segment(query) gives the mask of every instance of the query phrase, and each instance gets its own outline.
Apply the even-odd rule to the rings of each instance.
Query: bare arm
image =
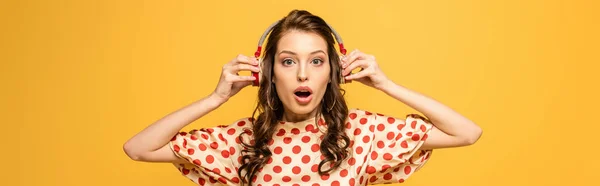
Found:
[[[190,104],[167,115],[144,129],[135,135],[124,144],[123,148],[126,154],[132,159],[137,161],[158,162],[176,162],[180,160],[169,148],[168,143],[172,137],[178,133],[181,129],[217,108],[223,103],[213,93],[211,95]]]
[[[127,141],[123,146],[125,153],[132,159],[137,161],[154,162],[178,162],[182,161],[171,150],[168,144],[171,138],[179,132],[184,127],[219,107],[246,86],[251,85],[255,78],[252,76],[239,76],[237,73],[244,70],[256,72],[260,70],[254,66],[258,64],[256,60],[239,54],[235,59],[224,65],[222,71],[220,79],[214,92],[208,96],[182,108],[164,117],[147,127]]]
[[[384,92],[394,98],[424,114],[432,122],[434,126],[423,146],[422,149],[428,149],[454,147],[470,145],[476,142],[482,134],[482,129],[473,122],[446,106],[433,99],[419,93],[396,84],[385,76],[379,67],[374,56],[365,54],[357,50],[355,50],[341,60],[344,70],[342,74],[347,75],[346,80],[355,80]],[[348,75],[350,72],[359,67],[363,69],[355,74]]]
[[[473,144],[478,140],[482,133],[482,129],[472,121],[458,113],[452,109],[433,99],[424,95],[389,81],[381,90],[392,97],[422,113],[435,125],[425,143],[421,148],[424,149],[429,149],[464,146]]]

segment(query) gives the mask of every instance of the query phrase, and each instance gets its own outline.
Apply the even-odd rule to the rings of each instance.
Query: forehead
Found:
[[[289,31],[282,36],[278,43],[277,49],[277,53],[283,50],[288,50],[300,54],[308,54],[316,50],[322,50],[327,52],[327,44],[325,40],[321,36],[316,33],[312,32],[298,31]]]

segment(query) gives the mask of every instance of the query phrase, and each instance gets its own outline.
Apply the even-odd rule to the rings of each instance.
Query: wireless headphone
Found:
[[[272,31],[273,27],[279,23],[279,20],[278,22],[272,23],[262,35],[260,39],[259,40],[257,49],[255,53],[254,52],[255,59],[256,57],[259,62],[259,67],[260,71],[258,73],[256,72],[252,72],[252,76],[256,77],[253,83],[253,86],[259,86],[262,80],[261,81],[262,71],[262,58],[260,58],[263,43],[268,34]],[[342,39],[338,33],[328,24],[327,24],[333,33],[335,37],[335,39],[339,46],[340,53],[344,56],[346,55],[346,50],[344,47]],[[351,82],[351,80],[345,80],[341,73],[344,70],[340,70],[339,75],[340,79],[340,83],[342,84]]]

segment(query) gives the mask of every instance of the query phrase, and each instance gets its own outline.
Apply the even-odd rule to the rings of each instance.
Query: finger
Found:
[[[235,74],[236,73],[242,71],[246,71],[259,72],[260,69],[257,67],[252,65],[244,64],[237,64],[233,66],[232,66],[230,70],[230,72]]]
[[[358,60],[352,63],[343,70],[342,73],[344,76],[350,73],[355,69],[359,67],[364,69],[369,67],[370,60]]]
[[[253,58],[240,54],[232,61],[232,65],[243,63],[244,64],[254,65],[258,65],[258,62],[256,58]]]
[[[345,65],[343,64],[346,63],[348,60],[349,56],[350,56],[356,52],[357,51],[359,50],[356,49],[354,50],[348,54],[347,55],[343,55],[340,61],[341,65]]]
[[[253,81],[243,81],[239,82],[235,82],[233,85],[233,88],[238,88],[240,89],[253,84]]]
[[[255,77],[253,76],[241,76],[230,74],[232,75],[226,76],[226,81],[234,83],[237,82],[241,82],[254,81],[255,79]]]
[[[359,50],[356,49],[354,50],[348,54],[342,57],[344,58],[341,59],[342,67],[349,62],[352,62],[349,59],[351,56]]]
[[[357,60],[361,60],[370,59],[374,60],[374,56],[363,53],[357,50],[354,50],[356,51],[352,53],[347,57],[345,62],[342,68],[346,68],[347,67],[355,61]]]
[[[373,70],[368,69],[364,69],[366,70],[363,70],[357,73],[349,75],[344,78],[347,80],[351,80],[360,79],[364,77],[366,77],[373,74]]]
[[[356,54],[357,52],[361,52],[357,49],[355,49],[347,56],[350,56]]]
[[[242,88],[253,84],[253,81],[246,81],[242,82],[241,86]]]

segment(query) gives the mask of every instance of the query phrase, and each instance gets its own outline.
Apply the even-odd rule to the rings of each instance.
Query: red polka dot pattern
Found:
[[[423,145],[426,136],[433,126],[428,120],[421,116],[414,114],[407,115],[405,120],[384,115],[385,114],[377,114],[370,118],[374,121],[369,121],[370,125],[375,127],[370,153],[368,151],[367,167],[365,171],[369,176],[364,179],[369,184],[401,183],[411,175],[425,164],[432,152],[431,150],[422,150],[418,149]]]
[[[327,125],[322,118],[318,120],[313,119],[297,122],[279,122],[274,130],[273,139],[268,141],[268,147],[273,154],[253,179],[255,185],[311,185],[315,186],[332,185],[357,185],[395,183],[402,183],[425,164],[433,151],[419,149],[427,138],[428,134],[433,126],[428,120],[421,116],[413,114],[407,115],[406,119],[402,119],[356,109],[351,109],[343,127],[351,142],[348,149],[352,156],[342,161],[340,168],[322,176],[318,175],[318,169],[327,170],[332,166],[328,163],[319,168],[319,164],[324,157],[321,153],[320,144],[327,129]],[[169,143],[172,150],[176,155],[187,162],[174,164],[181,174],[198,185],[213,185],[217,184],[232,185],[238,185],[241,181],[237,174],[237,170],[240,166],[242,145],[238,135],[246,131],[251,135],[252,118],[243,118],[229,125],[222,125],[210,128],[196,129],[186,132],[181,132],[173,136]],[[254,140],[248,135],[244,135],[242,141],[250,143]]]

